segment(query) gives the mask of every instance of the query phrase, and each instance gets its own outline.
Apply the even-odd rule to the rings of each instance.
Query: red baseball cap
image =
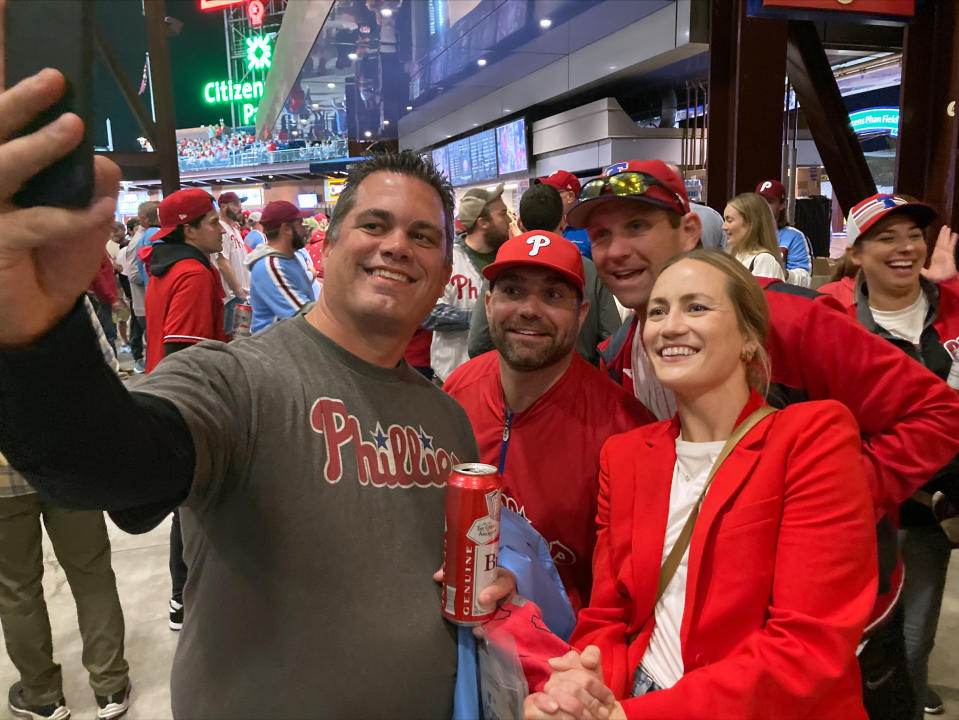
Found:
[[[767,198],[785,200],[786,196],[786,189],[779,180],[771,179],[760,182],[755,189],[755,193]]]
[[[314,214],[315,210],[311,209],[307,210],[301,210],[290,201],[273,201],[266,205],[262,212],[259,223],[267,230],[279,228],[283,224],[298,219],[302,219],[310,217]]]
[[[558,234],[538,230],[524,233],[509,239],[499,248],[495,261],[484,268],[482,272],[491,285],[504,270],[519,266],[533,266],[551,269],[565,276],[582,294],[584,290],[584,273],[581,253],[575,245]]]
[[[550,185],[560,191],[568,190],[578,194],[581,188],[581,184],[576,175],[564,170],[558,170],[546,177],[537,179],[539,183]]]
[[[203,189],[197,188],[191,188],[174,192],[162,200],[158,207],[158,215],[161,227],[152,237],[150,241],[156,241],[166,236],[180,225],[202,217],[212,210],[218,210],[211,195]]]
[[[570,209],[566,216],[567,224],[576,229],[584,228],[595,202],[616,197],[649,203],[685,215],[690,209],[683,179],[661,160],[640,160],[634,159],[612,165],[605,169],[603,175],[584,184],[579,194],[579,202]],[[616,183],[615,177],[625,173],[637,173],[647,178],[638,177]]]
[[[238,194],[232,191],[222,192],[218,197],[218,203],[220,206],[232,203],[241,204],[245,198],[241,198]]]
[[[911,216],[920,228],[925,228],[934,221],[937,216],[936,211],[930,206],[920,202],[913,201],[903,196],[894,194],[877,194],[867,198],[856,205],[850,211],[846,225],[847,245],[852,246],[856,240],[869,230],[878,222],[887,216],[894,213]]]

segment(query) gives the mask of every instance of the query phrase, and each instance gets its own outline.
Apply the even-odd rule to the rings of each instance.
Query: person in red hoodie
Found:
[[[94,305],[95,310],[108,342],[116,354],[117,327],[112,318],[112,313],[119,306],[113,262],[106,250],[99,269],[90,287],[90,291],[93,295],[95,300]]]
[[[141,251],[151,277],[146,293],[145,303],[147,322],[147,359],[146,372],[150,373],[164,357],[208,339],[225,341],[223,318],[223,289],[219,272],[209,257],[222,249],[222,229],[214,199],[206,191],[194,188],[178,191],[165,198],[160,204],[158,210],[161,227],[152,238],[152,243]],[[188,569],[183,559],[183,548],[179,512],[175,508],[171,527],[170,562],[172,587],[169,615],[170,630],[181,630],[185,614],[183,595]]]
[[[614,384],[576,352],[575,344],[590,304],[583,296],[585,282],[582,257],[576,245],[556,233],[534,230],[510,239],[499,248],[495,261],[482,270],[489,285],[485,300],[491,338],[496,348],[456,368],[443,388],[464,407],[477,440],[480,461],[497,466],[503,480],[503,504],[527,519],[543,535],[574,610],[587,605],[592,584],[591,562],[596,536],[596,510],[600,448],[609,437],[652,421],[652,415],[633,397]]]
[[[151,278],[145,300],[147,323],[147,372],[151,371],[166,356],[206,339],[225,340],[223,329],[222,286],[219,273],[209,256],[220,251],[222,230],[213,197],[201,189],[187,189],[173,193],[162,201],[159,207],[160,230],[152,237],[153,244],[144,249],[143,258],[148,265]]]

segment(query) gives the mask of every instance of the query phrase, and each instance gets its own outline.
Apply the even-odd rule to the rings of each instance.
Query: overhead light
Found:
[[[552,26],[552,21],[548,18],[544,18],[539,21],[540,28],[547,29]]]
[[[372,132],[368,130],[366,132],[365,130],[364,136],[368,138],[372,136]]]
[[[268,178],[269,179],[273,179],[274,176],[273,175],[269,175]]]
[[[618,70],[617,69],[618,66],[614,65],[611,65],[607,68],[612,71]]]
[[[409,105],[405,107],[407,111],[411,111],[413,110],[413,106],[412,105]]]
[[[505,112],[511,112],[511,109],[509,108],[504,107],[503,110]]]
[[[473,127],[478,127],[479,123],[475,122],[473,123],[472,124]]]
[[[481,67],[483,67],[487,64],[487,60],[485,58],[481,58],[477,60],[477,65]]]
[[[384,125],[388,126],[390,123],[390,121],[388,120],[384,120],[383,123]]]
[[[391,17],[394,11],[390,8],[383,8],[381,11],[381,15],[384,17]]]
[[[349,52],[351,53],[348,53],[348,57],[351,61],[355,61],[359,58],[358,57],[357,53],[353,52]]]
[[[313,103],[312,107],[314,108],[312,109],[317,109],[319,108],[319,104],[315,103]]]
[[[327,87],[332,89],[336,87],[335,84],[336,83],[330,82],[327,85]]]
[[[246,177],[242,177],[242,181],[245,182],[249,179]]]

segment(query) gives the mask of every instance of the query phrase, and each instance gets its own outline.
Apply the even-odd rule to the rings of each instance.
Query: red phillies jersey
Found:
[[[151,275],[145,298],[147,325],[147,344],[146,371],[149,372],[164,358],[164,343],[196,343],[206,339],[225,341],[223,307],[224,293],[219,272],[200,251],[188,245],[159,243],[152,246]]]
[[[588,603],[592,579],[591,564],[596,537],[599,455],[606,438],[655,420],[641,404],[575,353],[569,368],[559,380],[525,412],[511,414],[504,405],[498,353],[493,350],[460,366],[446,381],[443,389],[461,404],[469,417],[478,444],[480,461],[499,467],[504,482],[504,504],[526,518],[544,536],[575,611]]]

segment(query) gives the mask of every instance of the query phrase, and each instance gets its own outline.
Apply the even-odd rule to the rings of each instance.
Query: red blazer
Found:
[[[630,718],[690,720],[866,719],[855,651],[875,599],[877,580],[874,518],[863,470],[858,429],[849,411],[835,400],[794,404],[763,420],[740,442],[717,473],[704,501],[691,541],[681,641],[685,674],[674,687],[629,700],[634,672],[647,647],[654,623],[653,613],[665,533],[679,421],[658,422],[609,439],[602,451],[597,542],[594,558],[594,583],[591,605],[580,613],[571,643],[579,649],[594,643],[602,650],[605,679]],[[762,402],[754,393],[740,419]],[[639,633],[627,649],[626,635]]]

